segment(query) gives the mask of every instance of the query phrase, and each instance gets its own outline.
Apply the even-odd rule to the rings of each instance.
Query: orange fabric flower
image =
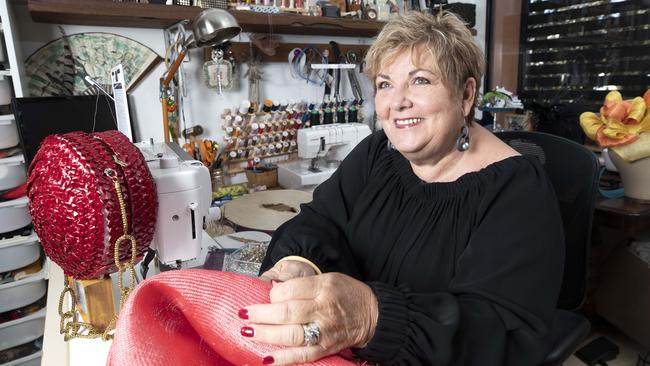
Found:
[[[617,91],[613,91],[607,94],[603,105],[600,109],[600,116],[592,112],[586,112],[580,115],[580,124],[587,137],[598,142],[601,147],[612,147],[626,145],[638,140],[639,134],[646,132],[650,132],[650,88],[645,93],[643,97],[637,97],[631,100],[623,100],[622,95]]]

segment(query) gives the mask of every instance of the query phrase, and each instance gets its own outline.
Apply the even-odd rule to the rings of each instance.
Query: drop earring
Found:
[[[470,147],[470,137],[469,128],[467,123],[465,123],[461,128],[459,137],[457,138],[456,145],[457,150],[461,152],[467,151]]]
[[[393,144],[392,144],[390,140],[387,140],[387,150],[392,152],[393,150],[394,152],[395,148]]]

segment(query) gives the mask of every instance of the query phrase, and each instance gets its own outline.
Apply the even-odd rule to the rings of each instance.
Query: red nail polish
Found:
[[[253,337],[254,335],[254,329],[251,327],[245,326],[241,328],[240,332],[242,336],[249,337]]]
[[[247,319],[249,318],[248,314],[248,310],[246,309],[240,309],[238,313],[238,316],[242,319]]]
[[[273,364],[274,362],[274,358],[271,356],[267,356],[263,358],[262,363],[265,365]]]

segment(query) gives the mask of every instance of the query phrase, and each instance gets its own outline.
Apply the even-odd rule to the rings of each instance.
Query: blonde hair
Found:
[[[400,54],[406,51],[410,52],[413,64],[419,67],[424,51],[428,52],[434,62],[433,69],[441,79],[442,84],[449,90],[451,95],[460,98],[464,90],[467,79],[471,77],[476,80],[476,87],[475,100],[479,90],[484,68],[484,56],[465,24],[453,13],[445,12],[436,16],[416,11],[408,11],[398,18],[390,21],[386,24],[368,51],[365,58],[365,74],[374,82],[382,67],[386,64],[391,62]],[[473,114],[473,108],[469,116],[471,121]]]

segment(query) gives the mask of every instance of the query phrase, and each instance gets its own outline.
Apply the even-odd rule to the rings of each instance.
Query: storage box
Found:
[[[38,351],[28,356],[23,357],[12,361],[7,363],[1,364],[0,366],[41,366],[42,351]]]
[[[603,266],[601,273],[601,279],[597,289],[595,297],[597,313],[630,337],[647,349],[650,349],[650,265],[631,253],[625,248],[619,248],[613,251]]]
[[[10,232],[25,227],[31,223],[31,218],[28,209],[28,198],[25,196],[10,201],[0,202],[0,233]]]
[[[260,186],[264,185],[268,188],[273,188],[278,186],[278,173],[277,168],[267,170],[263,171],[254,171],[250,169],[245,170],[248,182],[248,186],[251,187]]]
[[[254,277],[258,276],[262,261],[268,248],[268,243],[262,244],[247,244],[233,252],[227,254],[224,260],[223,271],[242,274]]]
[[[46,309],[44,308],[34,313],[18,319],[0,324],[0,350],[4,350],[10,348],[32,341],[44,335],[45,317]]]
[[[44,267],[42,270],[35,274],[26,277],[19,280],[0,285],[0,312],[3,312],[16,309],[32,303],[40,299],[47,292],[47,282],[45,278],[45,274],[48,269]]]
[[[40,245],[37,235],[33,233],[27,237],[19,236],[8,239],[0,240],[0,273],[11,271],[25,266],[37,260],[40,256]]]
[[[19,141],[18,131],[16,127],[14,116],[12,113],[7,115],[0,115],[0,149],[5,149],[13,147],[18,145]]]
[[[24,156],[22,155],[4,158],[0,158],[0,191],[8,190],[20,186],[26,182],[26,170]]]

